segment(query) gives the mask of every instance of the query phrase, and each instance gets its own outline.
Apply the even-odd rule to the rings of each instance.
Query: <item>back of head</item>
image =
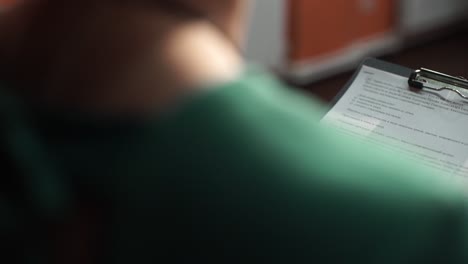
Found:
[[[243,11],[246,0],[79,0],[48,0],[18,1],[0,15],[0,76],[2,80],[13,78],[15,82],[23,82],[17,86],[27,87],[33,86],[37,87],[44,83],[48,86],[59,86],[64,83],[74,84],[78,87],[91,87],[88,81],[81,78],[77,81],[63,81],[65,75],[72,72],[100,83],[94,86],[107,86],[106,80],[95,80],[105,75],[119,75],[113,67],[125,65],[136,57],[135,52],[141,53],[143,47],[155,46],[165,32],[150,29],[162,24],[192,23],[189,21],[206,21],[239,47],[242,42]],[[129,72],[126,68],[117,70]],[[58,76],[63,80],[55,80]],[[126,56],[134,58],[121,58]]]

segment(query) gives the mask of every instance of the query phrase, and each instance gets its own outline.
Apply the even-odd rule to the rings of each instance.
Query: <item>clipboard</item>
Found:
[[[321,123],[337,132],[362,142],[368,142],[387,152],[398,155],[407,155],[406,158],[413,160],[422,166],[458,181],[463,180],[468,195],[468,133],[468,101],[459,94],[463,90],[467,90],[464,86],[468,81],[463,78],[456,77],[422,68],[417,70],[371,58],[364,60],[352,78],[334,99],[329,110],[321,119]],[[426,94],[420,91],[427,89]],[[443,89],[442,93],[436,92]]]
[[[334,99],[330,102],[330,110],[337,103],[347,90],[353,83],[360,72],[363,66],[367,66],[401,76],[409,79],[408,80],[409,87],[418,90],[426,90],[438,92],[445,90],[451,91],[468,102],[468,81],[466,78],[453,76],[425,68],[414,70],[410,68],[373,58],[367,58],[360,65],[352,77]]]

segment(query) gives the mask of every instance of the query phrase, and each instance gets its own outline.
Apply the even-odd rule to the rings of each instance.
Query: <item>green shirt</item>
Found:
[[[226,263],[468,263],[468,217],[465,209],[466,201],[459,190],[441,177],[398,158],[345,138],[318,124],[324,110],[318,103],[290,90],[266,74],[252,71],[239,80],[194,96],[175,108],[156,117],[114,119],[73,113],[59,113],[31,106],[14,97],[2,95],[1,149],[12,172],[4,174],[13,187],[1,189],[0,210],[4,216],[0,224],[0,231],[9,237],[13,250],[25,250],[23,257],[37,264],[39,258],[47,258],[43,250],[49,242],[41,240],[40,223],[58,223],[71,216],[83,200],[94,206],[103,217],[99,233],[103,239],[99,249],[103,263],[203,263],[209,261]],[[22,245],[19,238],[26,238],[29,242]]]

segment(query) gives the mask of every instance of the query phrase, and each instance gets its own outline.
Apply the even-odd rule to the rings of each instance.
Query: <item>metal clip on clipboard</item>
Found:
[[[462,77],[456,77],[435,71],[423,68],[421,68],[413,72],[409,78],[408,82],[411,87],[422,90],[422,89],[426,89],[433,90],[439,92],[444,90],[448,90],[455,93],[464,99],[468,101],[468,80]]]

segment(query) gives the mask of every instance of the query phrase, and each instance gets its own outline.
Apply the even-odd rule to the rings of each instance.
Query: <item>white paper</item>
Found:
[[[334,127],[343,133],[353,135],[361,139],[372,142],[386,150],[402,153],[415,162],[422,164],[442,174],[466,184],[468,177],[468,103],[449,91],[438,94],[424,91],[420,92],[411,91],[407,83],[408,78],[393,74],[364,65],[353,83],[337,103],[322,120],[323,123]]]

